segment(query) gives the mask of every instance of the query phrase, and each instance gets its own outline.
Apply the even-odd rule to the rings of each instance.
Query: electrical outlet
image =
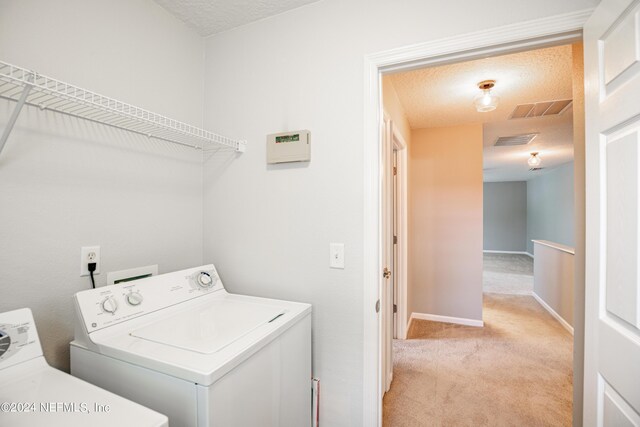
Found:
[[[96,268],[94,272],[94,276],[100,273],[100,246],[89,246],[87,247],[81,247],[81,263],[80,276],[89,276],[88,264],[96,262]]]

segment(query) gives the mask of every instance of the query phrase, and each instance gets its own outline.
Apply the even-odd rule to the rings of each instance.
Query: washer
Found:
[[[86,427],[127,426],[164,427],[168,426],[167,417],[51,367],[47,363],[44,357],[30,308],[25,308],[0,314],[0,395],[0,426],[45,426]]]
[[[71,368],[72,374],[167,415],[172,426],[187,427],[245,427],[249,426],[300,427],[311,425],[311,306],[306,304],[232,294],[226,291],[214,266],[204,266],[80,292],[75,296],[76,324],[75,340],[71,344]]]

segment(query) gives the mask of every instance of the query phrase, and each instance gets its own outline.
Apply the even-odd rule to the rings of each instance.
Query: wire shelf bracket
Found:
[[[0,154],[24,105],[36,106],[43,110],[49,110],[154,138],[202,150],[209,148],[227,147],[241,153],[246,151],[246,141],[229,138],[99,94],[46,76],[30,70],[0,61],[0,97],[17,102],[0,138]]]
[[[0,138],[0,153],[1,153],[7,140],[24,105],[31,90],[32,86],[31,84],[25,84],[24,88],[21,93],[20,98],[18,99],[13,111],[7,124],[4,129],[1,137]]]

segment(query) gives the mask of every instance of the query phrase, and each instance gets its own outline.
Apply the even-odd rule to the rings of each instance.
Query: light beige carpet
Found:
[[[413,322],[409,335],[409,340],[394,340],[394,377],[390,391],[384,396],[384,427],[420,426],[570,426],[572,407],[572,336],[530,296],[495,294],[484,294],[484,328],[473,327],[419,320]]]
[[[527,295],[531,295],[533,291],[533,259],[527,255],[517,254],[483,253],[483,288],[484,292]]]

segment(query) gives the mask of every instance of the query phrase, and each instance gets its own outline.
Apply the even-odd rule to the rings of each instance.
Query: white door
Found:
[[[640,0],[603,0],[584,27],[585,66],[586,162],[586,286],[585,333],[584,426],[640,426],[640,220]]]
[[[383,133],[382,164],[383,183],[382,194],[382,202],[383,236],[382,241],[383,249],[382,253],[384,270],[381,287],[382,341],[382,395],[390,388],[393,372],[393,353],[392,349],[393,329],[393,282],[391,278],[393,271],[393,204],[393,158],[392,123],[385,114]]]
[[[399,275],[398,260],[398,246],[399,226],[399,196],[398,169],[399,165],[398,158],[398,150],[394,145],[392,158],[393,164],[392,205],[393,227],[392,248],[392,288],[393,298],[392,311],[393,315],[392,326],[393,339],[399,338],[398,325],[398,315],[397,311],[398,301],[398,292],[399,284],[398,279]]]

